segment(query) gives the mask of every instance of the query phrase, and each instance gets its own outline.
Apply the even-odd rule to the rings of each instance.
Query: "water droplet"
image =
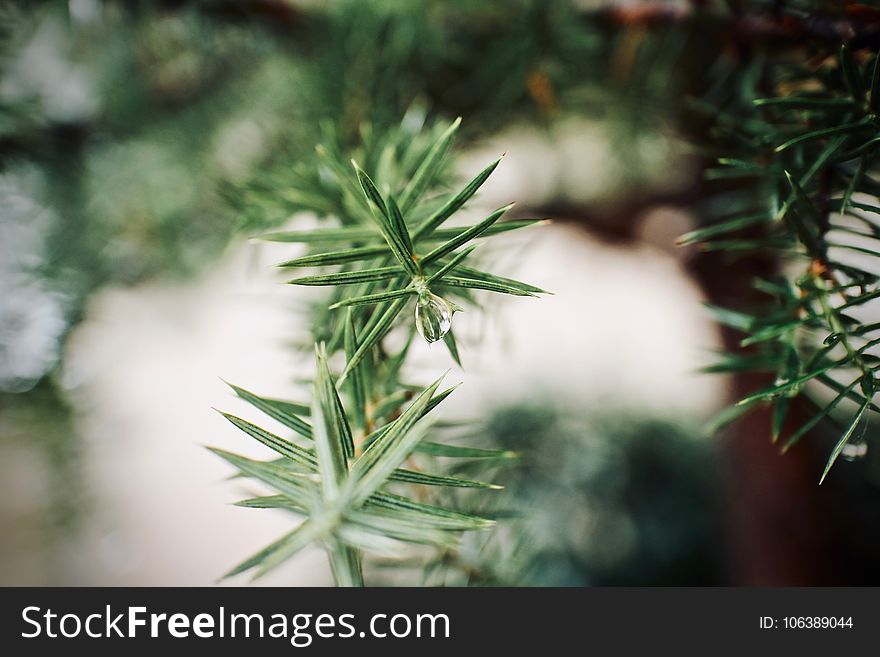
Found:
[[[429,344],[442,339],[451,327],[452,316],[453,312],[448,303],[442,298],[429,292],[424,292],[419,295],[415,311],[416,326],[419,333]]]
[[[868,449],[867,441],[862,440],[862,441],[854,443],[848,443],[841,449],[841,458],[842,458],[848,461],[855,461],[863,458],[866,456]]]
[[[848,442],[842,449],[840,453],[841,458],[848,461],[855,461],[865,457],[868,450],[868,445],[865,438],[869,423],[869,419],[866,414],[860,422],[857,435]]]

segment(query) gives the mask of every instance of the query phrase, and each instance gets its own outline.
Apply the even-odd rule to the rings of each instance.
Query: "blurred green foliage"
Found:
[[[487,501],[483,514],[505,519],[490,537],[473,537],[462,549],[434,562],[427,571],[426,583],[460,585],[557,586],[619,585],[715,585],[728,581],[722,557],[723,491],[717,475],[718,455],[712,443],[681,423],[629,413],[627,421],[621,421],[622,411],[596,408],[578,411],[539,396],[525,405],[498,407],[485,422],[467,430],[468,440],[479,440],[484,446],[515,451],[521,456],[517,467],[500,469],[495,478],[506,489]],[[461,474],[467,477],[467,467],[462,465]]]
[[[719,482],[715,476],[716,456],[711,444],[680,424],[644,417],[621,422],[622,413],[594,412],[578,418],[564,410],[537,406],[500,409],[487,427],[498,443],[525,454],[523,468],[511,474],[505,485],[513,499],[508,504],[524,517],[508,528],[513,554],[501,571],[503,578],[508,570],[511,584],[550,585],[712,585],[723,580],[719,546],[722,519]],[[553,526],[567,528],[557,532],[547,531]]]

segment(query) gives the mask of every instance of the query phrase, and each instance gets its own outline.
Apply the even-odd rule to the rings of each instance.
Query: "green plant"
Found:
[[[310,405],[269,399],[232,385],[236,394],[296,434],[290,439],[275,435],[239,417],[223,414],[235,426],[279,455],[274,461],[260,461],[214,449],[244,476],[261,481],[276,493],[238,502],[251,508],[282,508],[306,519],[280,539],[235,567],[230,575],[253,569],[259,577],[310,544],[318,542],[326,548],[337,585],[363,585],[362,552],[400,556],[402,544],[413,543],[453,551],[461,532],[490,528],[494,520],[426,500],[432,487],[492,490],[498,485],[421,469],[439,457],[482,461],[488,467],[510,458],[511,453],[425,440],[442,430],[427,415],[454,390],[439,391],[442,378],[423,388],[405,382],[404,365],[416,330],[429,343],[443,340],[455,362],[461,362],[452,327],[453,314],[464,305],[478,305],[474,290],[535,297],[542,289],[464,264],[473,260],[476,239],[536,224],[534,219],[498,221],[512,206],[501,207],[474,225],[448,227],[445,222],[472,198],[501,160],[492,162],[456,193],[426,194],[446,178],[446,157],[461,121],[457,120],[447,127],[414,132],[411,114],[398,127],[382,135],[369,135],[357,157],[374,173],[383,191],[353,159],[350,167],[330,136],[318,151],[319,170],[300,170],[301,187],[283,191],[303,207],[338,219],[340,226],[269,234],[264,239],[309,244],[310,253],[280,264],[283,268],[334,267],[334,271],[292,279],[294,285],[332,287],[328,303],[314,309],[316,368]],[[335,379],[329,362],[340,353],[345,362]],[[395,348],[390,334],[398,326],[405,337]],[[412,308],[412,319],[403,312]]]
[[[819,480],[823,481],[839,457],[858,458],[868,449],[864,439],[870,413],[880,410],[873,401],[878,389],[877,372],[880,325],[866,313],[865,306],[880,295],[874,258],[880,257],[880,207],[875,199],[880,191],[874,165],[880,140],[880,56],[842,46],[836,53],[828,46],[818,47],[812,58],[771,58],[767,63],[757,62],[730,85],[733,92],[714,117],[715,148],[725,153],[708,173],[720,190],[708,207],[716,221],[681,238],[684,243],[699,243],[702,249],[733,260],[755,254],[774,260],[769,274],[753,281],[764,302],[742,311],[713,307],[717,321],[747,334],[740,344],[749,351],[727,355],[714,371],[770,371],[777,375],[773,385],[746,396],[724,419],[730,419],[759,403],[773,403],[772,436],[786,451],[822,421],[839,423],[838,437]],[[802,398],[814,408],[807,416],[791,413],[794,398]],[[770,96],[756,98],[758,87]]]

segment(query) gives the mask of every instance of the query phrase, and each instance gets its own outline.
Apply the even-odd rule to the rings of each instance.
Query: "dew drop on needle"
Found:
[[[858,435],[853,439],[844,445],[840,453],[841,458],[848,461],[855,461],[863,458],[867,455],[868,449],[868,445],[865,439],[865,435],[868,427],[869,421],[866,415],[861,421],[861,425],[858,430]]]
[[[448,303],[442,298],[429,292],[424,292],[419,295],[415,311],[415,319],[418,332],[429,344],[442,339],[451,327],[452,316],[453,312]]]
[[[841,449],[841,458],[842,458],[848,461],[855,461],[863,458],[867,455],[868,448],[867,441],[862,440],[854,443],[848,443]]]

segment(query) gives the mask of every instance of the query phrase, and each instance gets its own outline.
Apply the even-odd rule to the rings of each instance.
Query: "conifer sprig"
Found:
[[[493,483],[428,469],[440,457],[482,462],[489,468],[512,457],[511,453],[425,440],[438,432],[426,416],[453,391],[439,391],[440,379],[425,388],[413,387],[401,378],[414,331],[430,342],[442,339],[457,363],[459,350],[450,329],[457,302],[474,304],[473,289],[535,298],[543,289],[470,266],[476,247],[472,241],[539,223],[534,219],[500,220],[513,204],[500,208],[475,224],[449,228],[443,224],[474,196],[500,161],[493,162],[456,193],[428,196],[444,177],[445,160],[460,122],[456,121],[429,142],[415,139],[422,156],[414,158],[393,130],[378,146],[384,192],[356,162],[349,168],[342,164],[342,155],[323,147],[319,156],[335,183],[326,199],[317,199],[316,207],[348,207],[339,227],[274,233],[264,239],[310,245],[314,251],[280,264],[284,268],[332,267],[337,269],[295,278],[293,285],[329,287],[332,291],[325,308],[329,326],[319,330],[312,398],[310,405],[264,397],[232,385],[234,393],[296,435],[286,439],[239,417],[223,413],[233,425],[277,454],[272,461],[258,461],[220,450],[213,450],[246,477],[257,480],[272,490],[272,494],[241,500],[241,507],[285,509],[305,519],[294,529],[231,570],[229,576],[250,570],[260,577],[312,543],[325,547],[337,585],[363,585],[363,553],[397,556],[404,544],[418,544],[453,551],[462,532],[490,528],[494,520],[426,501],[432,487],[486,491],[501,488]],[[415,298],[415,320],[407,323],[410,339],[395,353],[382,341]],[[328,360],[339,351],[345,363],[338,377],[332,376]],[[303,200],[318,192],[296,193]]]
[[[841,455],[860,455],[869,416],[876,411],[879,325],[867,320],[867,307],[880,296],[877,259],[880,255],[880,205],[876,200],[880,190],[874,166],[880,142],[880,121],[877,114],[879,56],[863,54],[858,57],[844,45],[820,70],[789,62],[769,64],[762,75],[769,79],[792,80],[795,90],[766,98],[733,97],[715,118],[724,128],[728,152],[708,174],[718,181],[743,181],[733,194],[729,184],[712,205],[723,208],[721,219],[680,238],[683,244],[698,244],[703,250],[742,254],[748,252],[777,255],[781,270],[773,279],[757,279],[753,286],[769,300],[764,309],[743,311],[712,309],[718,321],[745,333],[740,345],[758,353],[727,354],[715,371],[741,371],[755,368],[755,362],[777,374],[773,385],[748,395],[737,404],[742,411],[760,403],[773,404],[772,436],[785,452],[822,421],[839,424],[838,436],[820,478],[820,484]],[[802,395],[815,407],[813,415],[798,425],[790,426],[791,400]]]

